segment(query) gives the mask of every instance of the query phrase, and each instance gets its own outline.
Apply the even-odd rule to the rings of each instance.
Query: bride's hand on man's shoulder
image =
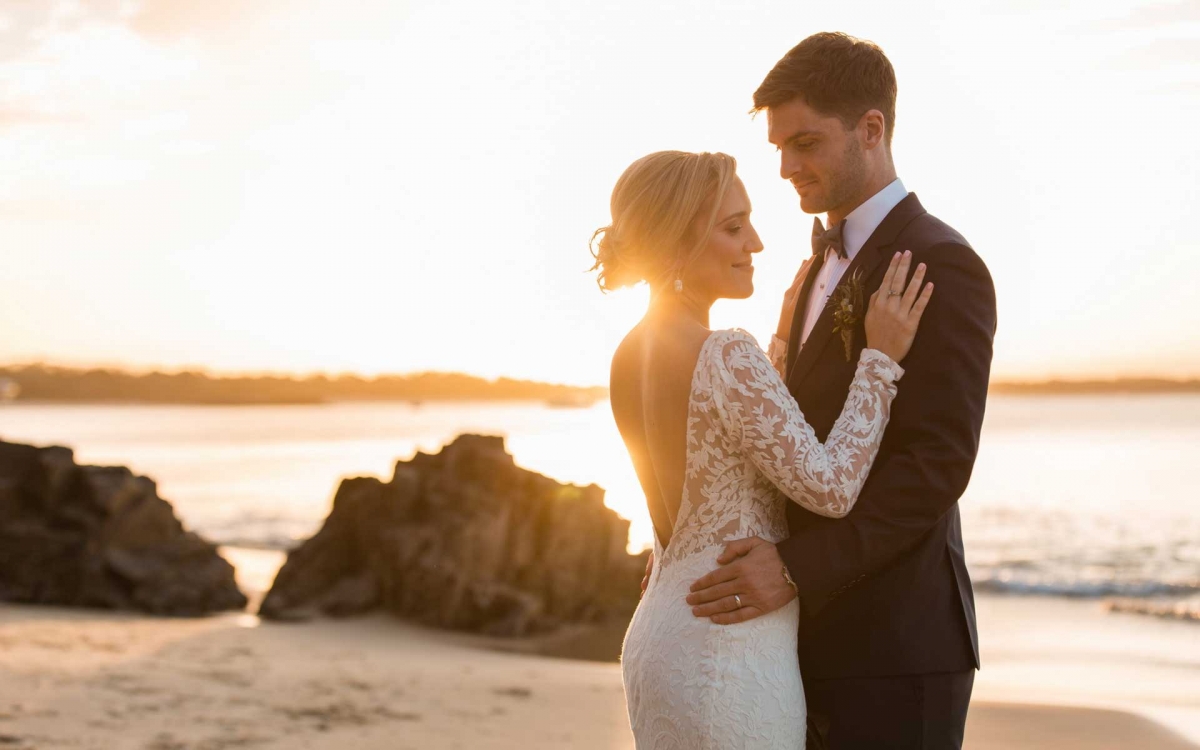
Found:
[[[916,335],[920,320],[933,293],[933,283],[922,286],[927,268],[924,263],[918,264],[911,280],[905,285],[913,257],[909,250],[893,256],[881,285],[871,297],[865,321],[867,348],[878,350],[898,363],[909,353]]]

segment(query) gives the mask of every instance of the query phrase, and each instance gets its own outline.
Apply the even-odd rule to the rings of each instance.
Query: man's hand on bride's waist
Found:
[[[774,611],[784,606],[797,596],[796,590],[784,573],[785,568],[774,544],[758,536],[733,541],[727,544],[717,561],[721,566],[694,582],[686,599],[696,617],[709,617],[715,624],[733,624],[749,620]]]

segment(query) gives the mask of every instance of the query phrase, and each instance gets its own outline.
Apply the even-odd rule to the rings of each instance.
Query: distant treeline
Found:
[[[105,401],[202,404],[316,403],[351,400],[461,401],[466,400],[540,400],[562,405],[581,405],[607,398],[607,389],[599,387],[584,388],[510,379],[488,380],[463,374],[433,373],[382,376],[371,378],[349,375],[296,378],[283,376],[223,377],[194,372],[137,374],[107,369],[76,369],[37,364],[21,366],[0,367],[0,380],[9,379],[19,387],[18,400],[93,402]]]
[[[994,383],[989,391],[995,394],[1018,395],[1114,395],[1147,394],[1200,393],[1200,380],[1134,379],[1118,379],[1114,380],[1075,381],[1058,380],[1037,382],[1004,382]]]
[[[488,380],[458,373],[426,373],[365,378],[354,375],[295,377],[280,376],[226,377],[194,372],[136,374],[112,369],[76,369],[36,364],[20,366],[0,367],[0,381],[11,380],[19,386],[18,400],[95,402],[99,401],[207,404],[315,403],[352,400],[448,401],[481,400],[532,400],[564,405],[583,405],[608,398],[608,389],[601,387],[579,387],[509,379]],[[1098,381],[993,382],[990,393],[1010,395],[1110,395],[1160,393],[1200,393],[1200,380],[1126,379]]]

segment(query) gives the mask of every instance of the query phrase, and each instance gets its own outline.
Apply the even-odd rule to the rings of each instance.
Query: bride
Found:
[[[774,542],[786,536],[785,503],[793,501],[818,514],[839,518],[850,512],[878,450],[902,370],[898,363],[907,353],[932,290],[920,265],[905,289],[911,256],[896,254],[865,316],[866,342],[846,404],[825,445],[819,442],[781,380],[782,361],[773,363],[749,334],[738,329],[709,330],[709,309],[717,298],[746,298],[753,292],[753,258],[763,247],[750,221],[751,205],[732,158],[721,153],[654,152],[632,164],[618,180],[611,197],[612,224],[597,231],[591,242],[600,287],[606,291],[646,281],[651,287],[650,309],[617,349],[612,361],[610,393],[613,413],[647,499],[655,534],[648,583],[623,641],[622,668],[629,716],[638,750],[758,748],[803,748],[805,736],[805,703],[796,652],[799,605],[795,599],[781,609],[729,626],[694,616],[685,599],[691,582],[713,568],[726,540],[755,536]],[[731,595],[728,610],[742,607]]]

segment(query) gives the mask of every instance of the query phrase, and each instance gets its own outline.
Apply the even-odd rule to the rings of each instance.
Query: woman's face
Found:
[[[750,220],[751,205],[742,181],[735,176],[716,212],[716,222],[704,247],[683,274],[685,290],[713,300],[723,298],[741,299],[749,297],[753,292],[753,255],[761,251],[763,246]],[[695,232],[703,232],[710,215],[702,211],[696,222]]]

